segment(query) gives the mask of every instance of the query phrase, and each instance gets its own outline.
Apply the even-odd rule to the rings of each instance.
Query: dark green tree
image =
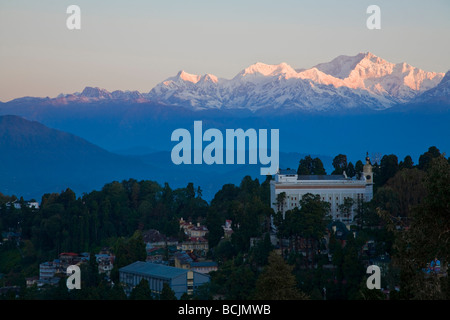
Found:
[[[421,170],[428,170],[429,167],[431,163],[432,159],[439,157],[441,154],[439,149],[434,146],[433,146],[429,148],[428,151],[421,155],[419,158],[418,168]]]
[[[149,282],[145,279],[142,279],[139,283],[139,284],[134,287],[130,293],[129,299],[132,300],[153,300],[153,297],[149,286]]]
[[[361,173],[363,172],[363,168],[364,166],[362,161],[360,160],[358,160],[355,164],[355,172],[358,179],[362,178],[361,177]]]
[[[282,239],[283,238],[290,239],[290,251],[299,252],[299,250],[303,250],[300,243],[304,243],[306,256],[305,260],[306,266],[313,261],[315,253],[319,247],[319,242],[325,233],[330,207],[329,203],[321,200],[320,196],[308,193],[304,195],[300,201],[300,208],[295,208],[286,212],[284,219],[279,215],[275,222],[278,230],[278,237]]]
[[[355,203],[354,199],[349,197],[346,197],[345,196],[344,201],[342,204],[338,205],[339,211],[342,216],[347,219],[351,217],[353,211],[353,207]]]
[[[165,282],[164,281],[163,286],[161,293],[159,297],[160,300],[177,300],[175,293],[171,288],[169,284]]]
[[[300,160],[297,172],[298,175],[322,175],[326,174],[322,161],[318,158],[314,158],[314,159],[309,155],[308,155],[304,157],[306,158]]]
[[[287,264],[281,256],[274,251],[272,251],[269,256],[267,265],[257,279],[256,284],[254,299],[261,300],[305,300],[309,298],[306,295],[297,289],[297,283],[295,277],[292,272],[293,271],[293,267]]]
[[[212,248],[216,247],[217,245],[224,235],[223,225],[224,223],[216,210],[210,208],[206,221],[206,225],[209,231],[207,236],[208,240],[209,247]]]
[[[331,174],[336,175],[342,174],[344,173],[342,172],[347,170],[347,156],[342,154],[338,154],[333,160],[332,164],[334,168],[334,170]]]
[[[396,174],[399,169],[398,160],[397,156],[392,154],[390,155],[384,155],[381,160],[380,163],[379,174],[375,177],[374,178],[375,184],[379,187],[383,186],[386,182]]]
[[[399,163],[399,169],[412,169],[414,166],[413,160],[412,160],[411,156],[407,155],[408,156],[405,156],[404,160]]]
[[[445,157],[441,155],[431,160],[428,167],[425,182],[425,197],[419,204],[412,208],[411,221],[409,229],[403,230],[392,229],[396,232],[395,253],[394,257],[396,265],[400,270],[400,298],[405,299],[449,299],[445,279],[433,274],[426,275],[427,264],[436,258],[442,261],[449,261],[450,257],[449,245],[450,239],[450,218],[450,209],[448,205],[450,201],[450,165]],[[395,226],[395,221],[391,221],[390,225]]]
[[[352,178],[356,175],[356,171],[354,165],[353,166],[352,162],[349,162],[348,166],[347,167],[346,173],[348,177]]]
[[[261,241],[260,241],[251,249],[250,256],[251,263],[254,263],[257,267],[261,267],[265,266],[268,262],[268,257],[270,253],[273,250],[273,246],[270,239],[270,234],[266,233]]]
[[[320,158],[317,158],[317,157],[313,159],[312,164],[312,174],[317,175],[326,175],[326,171],[324,167],[323,163]]]
[[[118,284],[114,284],[108,293],[108,300],[127,300],[127,297],[124,291],[122,285],[121,287],[120,283],[116,283]]]
[[[147,253],[145,248],[145,244],[142,237],[142,233],[138,230],[129,239],[125,239],[121,238],[117,240],[115,247],[116,256],[113,269],[111,272],[111,278],[114,282],[118,282],[119,274],[119,269],[134,262],[139,261],[146,261]]]

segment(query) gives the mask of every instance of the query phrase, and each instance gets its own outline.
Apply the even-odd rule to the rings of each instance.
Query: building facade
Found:
[[[194,271],[157,264],[148,262],[137,261],[119,269],[120,281],[124,285],[124,289],[127,294],[129,294],[133,288],[139,284],[142,279],[146,279],[149,284],[151,292],[157,295],[161,293],[164,283],[167,283],[174,292],[178,300],[185,293],[192,294],[197,287],[205,283],[210,281],[209,276]]]
[[[362,202],[366,202],[371,200],[373,196],[373,174],[368,155],[363,170],[359,178],[350,178],[346,176],[345,172],[341,175],[297,175],[296,170],[279,170],[270,184],[271,200],[271,207],[276,212],[281,212],[284,218],[285,212],[300,206],[300,201],[305,194],[309,193],[320,196],[321,200],[325,201],[330,203],[330,214],[333,220],[341,221],[347,225],[352,224],[354,220],[357,206]],[[347,197],[353,199],[353,206],[349,212],[344,212],[340,209]]]

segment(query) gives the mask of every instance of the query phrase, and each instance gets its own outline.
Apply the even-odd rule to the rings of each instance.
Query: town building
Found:
[[[209,232],[206,226],[204,226],[198,223],[196,225],[186,221],[181,218],[179,222],[180,226],[187,238],[188,239],[178,244],[177,249],[183,251],[190,251],[202,256],[205,256],[209,248],[208,240],[205,237]]]
[[[206,254],[209,249],[208,239],[202,238],[203,237],[198,238],[191,237],[188,241],[184,241],[177,246],[177,249],[183,251],[192,251],[202,256],[206,256]]]
[[[165,251],[169,249],[167,249],[160,247],[151,247],[148,243],[146,246],[146,250],[147,254],[146,261],[152,262],[155,263],[163,263],[164,261],[165,256],[169,253]]]
[[[29,288],[35,285],[38,285],[39,283],[39,276],[32,276],[34,277],[29,277],[25,278],[26,282],[26,287]]]
[[[175,246],[178,244],[178,240],[172,237],[168,237],[159,231],[155,229],[150,229],[148,230],[143,232],[142,237],[143,235],[143,240],[145,244],[151,247],[158,247]]]
[[[23,202],[24,206],[29,208],[32,209],[39,209],[39,203],[36,201],[32,200],[30,201],[25,201]],[[21,209],[22,207],[22,203],[18,200],[17,199],[11,202],[7,202],[6,205],[7,208],[13,207],[16,209]]]
[[[120,282],[124,285],[124,289],[125,293],[129,294],[135,286],[139,284],[142,279],[144,279],[148,281],[151,292],[157,295],[161,294],[164,283],[167,283],[174,292],[178,300],[185,293],[190,295],[201,285],[210,281],[209,276],[201,273],[185,269],[168,266],[161,264],[157,264],[149,262],[137,261],[119,269]]]
[[[175,267],[185,269],[190,269],[191,267],[191,263],[195,262],[194,261],[194,260],[189,254],[184,251],[179,251],[174,254],[174,261]]]
[[[58,260],[54,260],[56,261],[50,261],[44,262],[39,265],[39,280],[48,280],[54,277],[56,273],[60,273],[60,265]]]
[[[38,287],[46,284],[55,285],[58,283],[61,277],[66,276],[67,268],[71,265],[79,265],[82,263],[89,262],[90,254],[86,252],[78,254],[71,252],[64,252],[59,254],[59,258],[52,261],[43,262],[39,264],[39,280],[37,281]],[[100,267],[99,263],[99,272],[102,268],[106,273],[112,269],[112,265],[104,266]]]
[[[208,231],[207,227],[202,225],[199,222],[195,225],[190,222],[184,221],[182,217],[179,222],[180,224],[180,229],[183,229],[184,233],[189,237],[200,238],[205,237],[208,232]]]
[[[90,254],[86,252],[78,254],[79,253],[68,252],[64,252],[59,254],[59,259],[61,263],[61,265],[63,269],[67,269],[68,266],[73,265],[77,265],[81,263],[89,261]]]
[[[204,260],[200,261],[191,253],[186,252],[182,251],[180,252],[176,252],[174,255],[175,267],[180,268],[186,269],[198,272],[204,274],[206,274],[212,271],[217,271],[218,266],[216,262],[212,261],[208,261]]]
[[[218,266],[217,262],[211,261],[198,261],[196,262],[192,262],[190,265],[190,269],[199,273],[206,274],[207,274],[213,271],[217,271],[218,270]]]
[[[110,274],[110,273],[113,268],[115,257],[114,255],[106,253],[98,253],[100,254],[95,254],[96,261],[98,265],[98,270],[100,274],[106,274],[109,278]]]
[[[366,202],[371,200],[373,196],[373,175],[372,168],[368,155],[360,178],[348,178],[345,172],[341,175],[298,175],[296,170],[279,170],[275,176],[275,179],[270,182],[271,206],[275,212],[281,212],[284,218],[286,211],[293,209],[300,206],[300,201],[305,194],[309,193],[320,196],[322,200],[331,204],[330,212],[332,220],[337,220],[349,225],[353,223],[355,216],[357,207],[362,201]],[[353,198],[353,206],[348,214],[339,209],[343,205],[346,198]]]
[[[224,225],[222,227],[224,231],[224,238],[226,239],[230,239],[232,234],[233,234],[232,224],[232,220],[226,220]]]
[[[2,232],[2,240],[6,242],[7,241],[14,241],[19,242],[21,238],[21,232],[5,231],[6,232]]]

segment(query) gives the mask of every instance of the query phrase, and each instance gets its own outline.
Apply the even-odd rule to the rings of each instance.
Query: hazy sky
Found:
[[[285,62],[296,68],[309,68],[318,63],[329,61],[339,55],[352,55],[369,51],[391,62],[405,62],[428,71],[445,72],[450,69],[450,0],[415,1],[377,0],[330,1],[322,0],[310,1],[220,0],[179,0],[152,1],[146,0],[56,0],[52,1],[0,0],[0,102],[23,96],[56,96],[60,93],[71,93],[82,90],[86,86],[96,86],[111,90],[138,90],[146,93],[158,83],[182,70],[196,74],[211,73],[223,78],[231,78],[244,68],[258,61],[270,64]],[[81,8],[81,30],[70,30],[66,28],[67,6],[75,4]],[[381,30],[370,30],[366,28],[367,6],[375,4],[381,8]]]

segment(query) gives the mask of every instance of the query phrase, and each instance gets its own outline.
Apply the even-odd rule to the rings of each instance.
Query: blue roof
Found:
[[[170,280],[171,279],[187,273],[189,270],[167,266],[160,264],[151,263],[151,262],[136,261],[136,262],[126,266],[119,269],[120,272],[127,272],[141,275],[146,276],[161,278]]]
[[[184,251],[179,252],[175,253],[176,258],[185,262],[193,262],[193,259]]]

